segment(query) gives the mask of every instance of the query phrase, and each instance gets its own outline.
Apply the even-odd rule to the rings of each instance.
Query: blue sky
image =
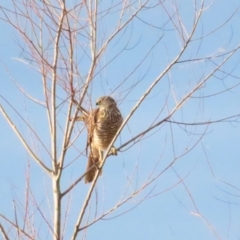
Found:
[[[237,117],[232,122],[228,121],[202,125],[190,125],[165,122],[148,134],[129,148],[125,148],[115,157],[109,157],[105,165],[85,217],[85,222],[93,220],[95,213],[99,216],[104,212],[112,208],[122,199],[129,196],[150,179],[157,177],[147,188],[112,213],[88,228],[86,239],[112,240],[151,239],[189,240],[236,239],[240,238],[239,221],[239,180],[240,158],[239,141],[240,131]],[[111,94],[116,100],[125,118],[142,95],[150,85],[176,56],[182,47],[182,40],[179,36],[180,25],[174,26],[166,12],[164,6],[177,24],[177,18],[174,14],[174,4],[178,5],[178,12],[188,35],[193,25],[194,12],[193,2],[184,0],[165,3],[155,6],[156,1],[150,1],[145,9],[138,14],[123,32],[113,39],[99,63],[87,96],[84,102],[86,108],[95,107],[95,101],[99,96]],[[225,53],[232,51],[240,44],[239,26],[240,22],[239,4],[237,0],[229,1],[205,1],[205,9],[190,44],[177,63],[163,77],[130,119],[115,144],[118,147],[156,122],[166,117],[183,98],[226,57]],[[17,46],[18,42],[26,47],[16,31],[4,22],[0,20],[0,27],[3,33],[0,42],[1,79],[0,102],[23,135],[47,166],[51,166],[48,153],[34,137],[19,116],[2,98],[3,96],[35,130],[48,150],[50,147],[50,140],[45,109],[26,98],[12,82],[11,77],[29,94],[40,101],[44,101],[41,82],[41,75],[19,60],[27,56]],[[0,192],[1,200],[0,213],[14,220],[13,198],[19,207],[19,220],[23,216],[26,193],[26,177],[30,171],[31,187],[35,200],[31,200],[36,229],[40,232],[39,239],[50,239],[46,225],[35,209],[34,202],[36,200],[47,218],[51,220],[51,180],[30,157],[2,115],[0,115],[0,152]],[[239,76],[239,64],[240,54],[237,52],[197,91],[177,110],[169,120],[184,123],[197,123],[214,121],[239,114],[240,99]],[[64,170],[61,181],[62,191],[84,172],[87,158],[84,153],[86,141],[85,129],[67,153],[65,164],[73,163]],[[98,48],[108,37],[119,18],[120,4],[107,14],[103,11],[110,6],[111,1],[100,2],[99,9]],[[75,82],[80,84],[85,80],[89,67],[89,43],[85,38],[88,33],[80,31],[74,50],[79,75],[74,78]],[[89,186],[81,181],[70,195],[71,203],[65,235],[65,239],[69,239]],[[59,133],[57,141],[59,154],[61,150],[62,135],[61,129],[65,122],[67,101],[58,110]],[[58,87],[58,103],[69,98],[68,93]],[[73,137],[78,135],[84,127],[82,123],[76,123],[74,130]],[[123,21],[128,18],[137,6],[137,2],[124,14]],[[79,18],[79,24],[84,26],[86,13],[83,9]],[[66,209],[69,198],[63,198],[63,213]],[[54,51],[47,49],[51,59]],[[68,71],[62,71],[62,79]],[[198,10],[202,1],[197,1]],[[171,167],[165,168],[176,159]],[[84,239],[84,232],[78,238]],[[68,2],[69,6],[75,4]],[[205,59],[216,56],[210,60]]]

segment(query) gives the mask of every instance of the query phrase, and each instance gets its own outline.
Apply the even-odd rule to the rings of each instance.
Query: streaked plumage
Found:
[[[88,131],[88,135],[87,146],[90,149],[87,167],[88,172],[85,177],[85,182],[87,183],[92,181],[96,173],[99,162],[102,160],[103,155],[103,151],[107,149],[112,140],[122,123],[123,119],[121,114],[114,99],[108,96],[103,97],[99,98],[96,104],[100,106],[88,114],[88,115],[84,120],[87,126]]]

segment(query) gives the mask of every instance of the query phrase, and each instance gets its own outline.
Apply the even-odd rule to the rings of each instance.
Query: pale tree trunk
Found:
[[[56,240],[60,240],[61,234],[61,204],[60,187],[60,182],[59,178],[54,178],[53,181],[53,189],[54,213],[54,234],[53,239]]]

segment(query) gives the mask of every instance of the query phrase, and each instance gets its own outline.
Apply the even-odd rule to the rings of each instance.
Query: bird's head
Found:
[[[96,102],[96,106],[97,105],[100,107],[108,107],[115,106],[116,104],[115,100],[111,97],[109,96],[102,96],[104,97],[100,97]]]

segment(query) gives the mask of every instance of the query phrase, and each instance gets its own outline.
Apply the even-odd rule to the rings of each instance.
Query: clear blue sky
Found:
[[[240,239],[240,210],[239,206],[240,186],[240,147],[240,131],[239,124],[236,119],[231,123],[227,121],[208,125],[183,125],[164,123],[130,148],[108,159],[98,183],[94,196],[98,194],[98,215],[116,205],[124,194],[123,199],[142,186],[150,178],[161,175],[141,193],[114,212],[87,229],[87,240],[111,240],[150,239],[185,240]],[[181,48],[182,43],[174,26],[161,5],[141,11],[124,32],[111,43],[99,65],[99,69],[121,52],[105,69],[95,76],[90,94],[92,107],[99,96],[112,94],[118,102],[124,118],[152,82],[176,56]],[[226,1],[205,1],[206,7],[192,41],[178,63],[161,80],[130,120],[115,144],[118,147],[145,129],[153,122],[163,119],[185,95],[191,91],[195,85],[210,73],[224,58],[226,53],[237,47],[240,43],[239,27],[240,23],[240,13],[238,9],[232,18],[229,18],[239,6],[238,0]],[[8,100],[36,130],[46,147],[50,149],[49,131],[44,108],[34,104],[21,94],[11,80],[12,78],[36,99],[43,100],[40,75],[18,60],[24,57],[22,51],[17,47],[18,43],[24,44],[15,31],[4,22],[0,20],[1,35],[0,42],[1,80],[0,95]],[[0,115],[0,212],[14,220],[13,198],[24,204],[27,170],[30,162],[31,187],[37,201],[45,215],[50,218],[47,191],[51,190],[51,181],[29,156],[3,117]],[[208,122],[239,114],[240,104],[240,90],[238,86],[228,91],[225,90],[239,84],[240,73],[239,68],[240,53],[237,51],[230,60],[203,85],[174,115],[170,120],[185,123]],[[78,154],[85,148],[86,136],[84,131],[66,156],[66,164],[77,158],[64,172],[61,183],[63,189],[84,172],[87,158]],[[66,233],[66,240],[70,235],[89,186],[81,182],[71,194],[72,201]],[[34,137],[24,123],[1,97],[0,104],[4,106],[16,125],[48,166],[50,166],[49,156],[40,145],[33,142]],[[192,1],[176,1],[182,21],[188,34],[192,26],[194,14]],[[114,10],[99,21],[99,46],[106,38],[117,20],[118,12]],[[89,61],[86,56],[82,57],[83,51],[79,46],[76,53],[82,78],[87,73]],[[46,226],[37,213],[34,221],[42,239],[52,239],[46,236]],[[191,59],[199,59],[224,54],[209,61],[185,61]],[[59,112],[59,124],[63,124],[65,112],[64,106]],[[90,219],[95,215],[95,196],[91,204]],[[163,3],[170,14],[174,12],[172,3]],[[149,55],[145,55],[160,37],[162,38]],[[79,122],[75,127],[75,135],[82,129],[83,125]],[[164,172],[164,168],[177,157],[175,164]],[[100,3],[100,9],[106,9],[110,2]],[[131,74],[133,70],[144,57],[144,62]],[[68,96],[60,91],[59,95],[64,99]],[[144,201],[132,210],[128,211],[139,203],[146,197]],[[155,1],[150,1],[149,6],[154,6]],[[61,135],[57,141],[60,149]],[[67,199],[63,199],[65,207]],[[116,217],[126,211],[128,213]],[[188,151],[197,143],[193,150]],[[118,87],[124,79],[124,84]],[[201,216],[197,214],[197,208]],[[25,211],[20,207],[22,213]]]

